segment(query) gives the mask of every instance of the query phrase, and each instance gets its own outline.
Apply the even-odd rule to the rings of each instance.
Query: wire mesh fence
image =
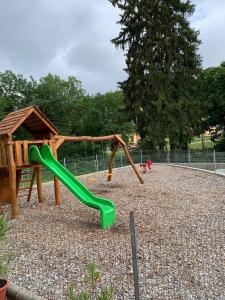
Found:
[[[144,163],[150,159],[154,163],[177,164],[185,166],[220,172],[225,174],[225,152],[216,152],[211,150],[205,151],[188,150],[178,151],[165,151],[143,150],[134,150],[130,152],[133,160],[135,164]],[[69,157],[62,157],[60,161],[70,172],[77,176],[92,173],[96,173],[100,171],[104,171],[108,169],[109,158],[111,153],[107,152],[102,154],[96,154],[89,156],[85,156],[74,159],[70,159]],[[126,158],[123,151],[119,151],[115,157],[113,163],[113,168],[117,168],[126,166],[130,165]],[[49,181],[53,180],[53,174],[47,168],[43,168],[43,181]],[[26,178],[30,176],[27,174]]]
[[[143,150],[134,150],[130,152],[133,160],[135,164],[143,163],[150,159],[154,163],[165,163],[176,164],[214,171],[219,170],[225,168],[225,152],[217,152],[212,150],[204,151],[189,150],[177,151],[165,151]],[[77,175],[92,173],[104,170],[107,170],[110,153],[106,154],[92,156],[71,160],[68,158],[64,158],[60,161],[72,172]],[[113,164],[113,168],[128,166],[129,164],[123,152],[124,151],[119,151],[115,157]]]

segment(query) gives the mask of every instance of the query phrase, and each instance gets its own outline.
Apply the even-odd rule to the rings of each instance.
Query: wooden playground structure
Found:
[[[0,214],[2,210],[1,207],[4,204],[11,204],[11,218],[18,218],[19,214],[19,197],[26,197],[28,202],[30,201],[33,186],[36,175],[37,181],[37,191],[39,203],[44,203],[42,187],[42,166],[39,164],[30,164],[29,159],[29,146],[33,144],[39,147],[47,143],[51,148],[53,154],[57,159],[57,149],[65,142],[77,142],[86,141],[91,142],[111,140],[115,144],[109,162],[109,167],[107,179],[110,182],[112,178],[113,162],[116,152],[121,144],[127,158],[141,183],[145,183],[144,182],[130,156],[129,152],[125,143],[119,135],[114,135],[94,137],[86,136],[77,137],[67,136],[61,136],[58,130],[38,108],[34,106],[30,106],[10,113],[0,122]],[[32,136],[32,140],[13,140],[13,136],[18,128],[22,126]],[[55,201],[56,205],[60,205],[61,201],[60,182],[57,177],[54,177]],[[23,175],[31,175],[29,179],[23,179]],[[20,187],[22,182],[26,187]]]

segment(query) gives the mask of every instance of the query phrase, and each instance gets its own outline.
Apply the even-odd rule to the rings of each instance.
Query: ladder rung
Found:
[[[19,197],[26,197],[24,196],[28,197],[28,194],[21,194],[23,195],[19,195]]]
[[[27,182],[32,180],[30,179],[22,179],[24,180],[20,180],[20,182]]]
[[[19,191],[30,189],[30,187],[25,187],[23,188],[19,188]]]

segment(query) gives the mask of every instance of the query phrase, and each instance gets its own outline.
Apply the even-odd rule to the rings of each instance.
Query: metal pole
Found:
[[[76,163],[74,163],[74,167],[75,175],[77,174],[76,165]]]
[[[94,155],[95,149],[94,142],[92,142],[92,144],[93,150],[92,148],[93,152],[93,158],[94,160]]]
[[[217,169],[216,160],[216,152],[214,149],[213,154],[214,168],[215,173]]]
[[[85,150],[85,157],[86,167],[87,165],[87,155],[86,142],[84,142]]]
[[[169,165],[170,161],[170,150],[168,150],[167,153],[167,162]]]
[[[96,153],[96,172],[100,171],[99,170],[98,161],[98,155]]]
[[[135,222],[134,213],[135,212],[131,211],[129,216],[130,222],[130,226],[131,242],[132,258],[133,270],[134,284],[135,300],[139,300],[139,284],[138,271],[137,256],[136,241],[135,226]]]
[[[123,155],[122,157],[123,153],[121,151],[121,167],[123,167]]]
[[[188,149],[188,164],[190,168],[191,162],[191,156],[190,149]]]
[[[63,164],[65,168],[66,166],[66,158],[64,156],[63,160]]]

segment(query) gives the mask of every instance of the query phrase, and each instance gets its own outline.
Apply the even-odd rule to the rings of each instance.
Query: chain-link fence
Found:
[[[157,163],[178,164],[186,166],[215,171],[222,169],[225,169],[225,152],[207,151],[188,150],[178,151],[164,151],[142,150],[136,150],[130,152],[133,160],[136,164],[143,163],[150,159],[151,159],[153,163]],[[71,161],[70,159],[64,157],[61,161],[67,168],[75,174],[79,175],[96,172],[104,170],[107,170],[110,155],[96,155],[95,156],[85,157]],[[116,156],[113,163],[113,167],[116,168],[125,166],[129,165],[129,163],[124,155],[123,151],[119,151]]]
[[[214,171],[220,173],[225,174],[225,152],[217,152],[212,150],[208,151],[186,150],[188,151],[164,151],[142,150],[136,150],[130,152],[132,158],[135,164],[144,163],[149,159],[154,163],[173,164],[190,167],[207,170]],[[97,173],[108,169],[108,165],[111,153],[110,152],[102,155],[97,154],[90,156],[86,156],[74,159],[71,160],[69,157],[64,157],[59,159],[60,163],[64,165],[70,172],[76,176],[81,175],[92,173]],[[130,165],[126,158],[123,151],[121,149],[116,155],[113,162],[113,168],[117,168],[126,166]],[[49,181],[53,180],[53,173],[46,168],[43,168],[43,181]],[[24,175],[22,179],[29,179],[29,175]]]

